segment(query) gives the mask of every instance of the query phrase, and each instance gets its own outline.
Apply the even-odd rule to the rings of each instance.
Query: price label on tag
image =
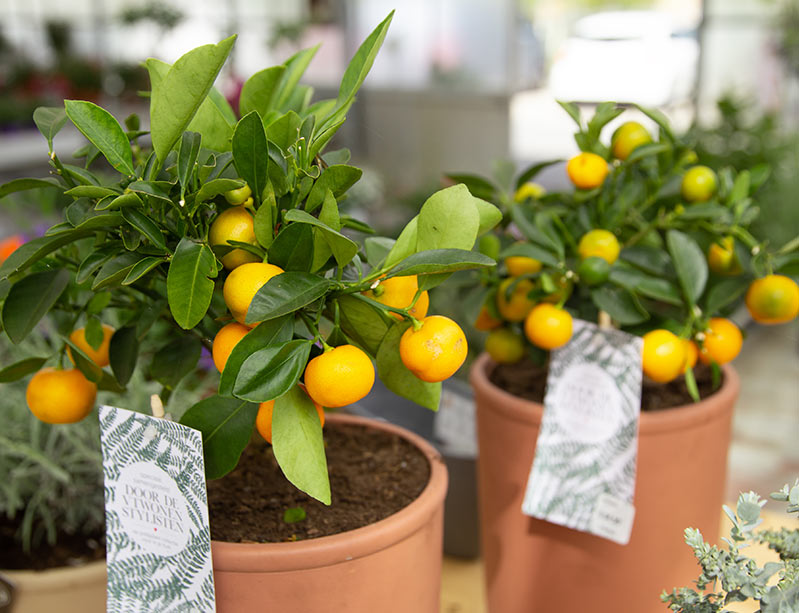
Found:
[[[107,612],[138,612],[184,610],[212,613],[215,609],[211,547],[201,433],[180,424],[127,410],[104,406],[100,410],[105,497],[108,585]]]
[[[642,370],[641,366],[642,338],[619,331],[601,329],[592,323],[575,320],[573,337],[566,346],[553,352],[550,363],[544,413],[536,445],[536,452],[526,490],[522,509],[525,514],[571,528],[592,533],[622,544],[629,542],[634,516],[633,503],[641,393]]]

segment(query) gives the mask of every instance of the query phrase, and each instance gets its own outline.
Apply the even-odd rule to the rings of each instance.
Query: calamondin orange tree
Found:
[[[550,194],[532,181],[540,170],[554,162],[539,163],[518,174],[508,164],[500,164],[492,179],[458,173],[449,178],[467,184],[474,195],[495,202],[504,213],[497,231],[480,239],[481,250],[502,262],[498,268],[481,272],[484,299],[474,327],[488,332],[484,347],[498,363],[514,363],[529,355],[541,362],[548,351],[566,344],[571,336],[573,316],[614,326],[644,336],[643,371],[653,381],[664,383],[684,375],[690,394],[699,398],[693,369],[698,359],[712,366],[718,379],[718,366],[732,360],[742,347],[742,333],[729,317],[744,301],[753,320],[766,325],[791,321],[799,312],[799,288],[792,277],[799,274],[799,237],[781,246],[756,239],[748,229],[758,214],[757,191],[769,173],[762,167],[738,172],[697,165],[695,154],[675,135],[666,118],[657,110],[639,109],[657,125],[656,135],[635,120],[623,123],[605,143],[600,138],[604,128],[624,111],[613,103],[600,104],[586,123],[575,104],[561,103],[577,125],[576,140],[581,152],[566,162],[566,172],[574,189]]]
[[[317,48],[302,50],[284,63],[256,73],[243,86],[237,115],[213,85],[234,43],[234,37],[189,51],[173,65],[150,59],[146,63],[151,79],[149,131],[143,131],[135,115],[126,119],[124,129],[109,112],[87,101],[67,100],[63,108],[38,108],[34,119],[50,145],[51,178],[16,179],[0,187],[0,196],[40,186],[60,190],[72,198],[63,221],[19,248],[0,267],[3,330],[15,344],[37,331],[37,323],[47,315],[59,330],[53,355],[22,359],[0,373],[4,381],[31,375],[27,402],[37,417],[50,422],[72,422],[90,413],[97,389],[122,391],[138,368],[163,385],[161,399],[166,404],[179,382],[196,368],[204,345],[221,373],[218,393],[190,407],[180,421],[203,431],[207,475],[216,479],[233,469],[255,426],[270,443],[286,478],[312,496],[329,504],[330,496],[322,434],[324,409],[356,402],[370,392],[376,372],[389,389],[433,410],[438,407],[441,381],[454,373],[465,358],[466,341],[458,325],[448,318],[428,314],[427,292],[457,270],[494,266],[494,260],[472,250],[475,239],[502,219],[499,210],[459,185],[432,194],[396,240],[375,236],[368,225],[341,212],[339,205],[362,172],[349,164],[348,150],[324,150],[342,123],[379,50],[391,20],[391,14],[364,40],[345,72],[336,98],[311,103],[312,89],[299,81]],[[88,138],[83,166],[66,165],[53,150],[53,137],[68,119]],[[103,157],[114,174],[94,169]],[[141,349],[151,342],[161,343],[152,354]]]

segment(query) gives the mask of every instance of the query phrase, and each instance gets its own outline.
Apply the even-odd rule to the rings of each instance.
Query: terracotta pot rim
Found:
[[[294,542],[270,543],[235,543],[212,541],[212,556],[215,570],[231,572],[275,572],[324,567],[346,562],[378,552],[424,528],[427,521],[443,503],[447,487],[447,471],[441,455],[429,442],[412,432],[390,423],[353,415],[332,413],[327,416],[328,423],[360,425],[396,434],[409,441],[425,455],[430,466],[430,478],[422,493],[406,507],[379,521],[357,529],[329,536]]]
[[[721,387],[713,394],[697,403],[687,404],[657,411],[647,411],[640,413],[639,434],[654,435],[689,428],[718,418],[726,412],[725,407],[735,403],[740,387],[740,379],[735,369],[729,363],[721,367],[724,375]],[[542,404],[515,396],[493,384],[488,377],[488,372],[497,366],[487,353],[482,353],[471,367],[469,377],[472,385],[494,401],[486,406],[491,411],[502,413],[505,417],[521,422],[539,422],[543,413]]]
[[[64,566],[41,570],[19,569],[10,570],[0,569],[0,573],[14,584],[23,585],[29,590],[37,590],[49,591],[59,589],[63,586],[72,586],[89,583],[93,583],[106,576],[106,561],[101,559],[74,566]]]

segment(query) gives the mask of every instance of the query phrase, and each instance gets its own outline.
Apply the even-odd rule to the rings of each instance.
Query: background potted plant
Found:
[[[692,528],[685,529],[685,542],[690,546],[701,569],[701,574],[695,582],[697,589],[685,587],[672,589],[671,593],[663,592],[661,599],[673,611],[685,613],[712,613],[725,610],[729,604],[741,602],[754,603],[758,611],[764,613],[793,610],[799,605],[799,578],[797,574],[799,557],[797,542],[799,530],[784,528],[755,531],[762,523],[761,510],[766,503],[754,491],[739,495],[735,510],[724,505],[724,511],[732,523],[729,539],[725,538],[726,549],[707,543],[699,530]],[[787,503],[786,513],[799,513],[799,480],[792,487],[786,484],[781,490],[770,495],[772,499]],[[778,561],[770,561],[760,565],[757,560],[747,555],[747,546],[765,544],[778,555]]]
[[[12,367],[19,378],[35,372],[27,386],[28,405],[37,416],[51,422],[74,421],[91,412],[96,388],[122,391],[140,369],[162,384],[159,400],[179,421],[203,431],[206,475],[215,480],[235,469],[255,427],[272,446],[258,443],[242,457],[260,470],[271,461],[306,497],[301,504],[279,509],[277,524],[293,526],[286,540],[325,534],[312,520],[316,502],[333,505],[322,431],[324,420],[346,435],[367,430],[357,418],[326,418],[322,408],[344,407],[368,394],[376,373],[390,390],[435,410],[441,383],[461,365],[468,349],[462,331],[450,318],[427,315],[427,292],[459,269],[494,266],[493,260],[471,250],[477,236],[494,226],[501,216],[496,207],[471,195],[463,185],[434,193],[396,240],[371,235],[360,244],[342,232],[369,235],[370,228],[338,207],[361,174],[344,150],[324,152],[342,122],[385,37],[391,15],[367,37],[346,69],[337,98],[311,103],[312,89],[298,82],[317,49],[302,50],[283,64],[256,73],[243,84],[238,117],[213,86],[235,38],[189,51],[172,66],[151,58],[146,63],[152,83],[149,132],[131,115],[123,128],[107,111],[89,102],[66,100],[64,108],[39,108],[33,118],[48,141],[54,177],[43,179],[16,179],[0,187],[0,196],[36,187],[51,187],[72,197],[63,222],[16,250],[0,268],[3,329],[14,343],[22,341],[45,315],[57,323],[58,349],[48,358],[55,367],[22,361]],[[287,602],[308,610],[435,610],[438,606],[442,505],[447,476],[436,453],[421,440],[390,426],[380,426],[392,446],[422,458],[420,491],[392,508],[390,518],[365,514],[365,527],[311,541],[254,545],[250,531],[232,536],[240,543],[223,543],[216,528],[233,506],[246,504],[244,486],[231,496],[222,484],[209,486],[218,609],[239,611]],[[183,411],[178,385],[197,365],[205,347],[221,371],[218,392]],[[64,164],[53,149],[53,137],[68,119],[88,138],[85,168]],[[145,338],[164,328],[168,337],[150,358],[139,351]],[[246,467],[240,466],[224,482],[252,483]],[[106,177],[92,163],[103,158],[115,172]],[[257,530],[267,519],[252,515],[243,524]],[[267,498],[264,491],[254,490],[256,500]]]
[[[474,326],[487,332],[484,355],[472,366],[471,377],[476,396],[480,459],[478,469],[489,606],[491,611],[554,610],[578,610],[579,595],[561,583],[576,581],[592,592],[592,610],[616,610],[621,591],[631,610],[657,608],[655,583],[671,576],[678,585],[691,571],[691,559],[667,542],[691,520],[708,536],[718,533],[718,509],[722,502],[732,411],[739,379],[727,365],[741,349],[742,333],[728,317],[745,301],[754,320],[768,324],[792,320],[799,311],[799,288],[788,275],[796,272],[798,240],[774,248],[757,240],[747,229],[757,215],[756,192],[767,176],[767,168],[736,171],[696,165],[694,153],[674,135],[663,114],[641,108],[659,127],[656,139],[638,122],[626,122],[615,131],[608,147],[599,140],[603,127],[623,112],[612,103],[604,103],[586,123],[575,105],[562,104],[578,125],[576,140],[582,152],[567,162],[566,170],[575,190],[547,195],[531,181],[547,161],[518,174],[504,166],[494,182],[467,174],[450,177],[468,185],[475,195],[496,202],[505,212],[499,233],[482,238],[480,248],[503,262],[495,271],[481,273],[483,301]],[[623,546],[522,515],[521,504],[542,414],[548,352],[569,343],[574,316],[643,336],[644,387],[637,461],[634,526],[630,544]],[[646,567],[640,564],[643,554],[652,547],[660,553]],[[686,495],[673,502],[663,493],[679,486]],[[694,477],[700,465],[703,478]]]

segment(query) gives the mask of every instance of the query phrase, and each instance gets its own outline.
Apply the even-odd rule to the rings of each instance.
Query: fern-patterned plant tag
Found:
[[[107,563],[108,570],[107,613],[148,612],[212,612],[216,610],[211,555],[211,546],[201,432],[170,421],[119,408],[101,406],[100,412],[105,498]]]
[[[633,503],[642,379],[642,338],[616,330],[600,328],[591,323],[575,319],[573,336],[567,345],[552,352],[544,404],[545,408],[522,508],[524,514],[574,529],[595,534],[621,544],[629,542],[634,516]]]

